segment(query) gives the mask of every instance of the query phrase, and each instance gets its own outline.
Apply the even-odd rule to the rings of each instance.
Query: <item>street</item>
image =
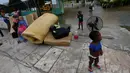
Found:
[[[130,46],[129,42],[130,38],[129,39],[130,35],[129,35],[130,33],[130,32],[129,32],[125,29],[120,27],[120,25],[128,25],[129,27],[130,23],[130,16],[129,18],[130,13],[130,9],[129,7],[125,8],[119,8],[111,9],[113,8],[109,9],[103,9],[99,6],[100,7],[95,7],[95,9],[93,13],[94,16],[98,16],[102,18],[104,27],[101,31],[103,36],[104,36],[105,39],[103,41],[106,45],[114,49],[122,50],[126,49],[125,50],[127,49],[127,51],[130,51]],[[81,8],[77,9],[77,8],[70,9],[66,9],[66,11],[64,17],[66,20],[66,24],[71,24],[73,27],[73,31],[76,31],[78,27],[77,25],[78,21],[76,17],[77,12],[80,10],[83,12],[84,16],[84,29],[83,33],[87,35],[89,34],[89,31],[87,27],[86,28],[86,23],[89,17],[89,14],[88,7],[84,7],[86,8]],[[109,38],[113,38],[114,39],[109,39]]]
[[[76,17],[77,11],[80,10],[83,12],[84,16],[84,31],[79,31],[79,39],[77,40],[72,39],[71,45],[66,47],[64,46],[59,46],[41,45],[35,45],[29,42],[25,43],[18,44],[16,39],[12,39],[11,35],[5,31],[4,32],[5,37],[0,37],[0,42],[4,43],[3,44],[0,48],[0,73],[90,73],[88,70],[88,63],[89,61],[88,56],[89,48],[88,48],[90,41],[88,35],[90,31],[88,30],[86,26],[86,22],[89,17],[88,7],[83,7],[85,8],[78,8],[80,9],[74,8],[67,8],[66,7],[64,16],[65,22],[66,24],[70,24],[72,27],[72,32],[76,31],[78,27],[77,26],[78,21]],[[129,42],[130,44],[130,32],[125,29],[120,27],[119,25],[123,23],[129,25],[130,23],[126,21],[130,21],[129,20],[129,10],[123,10],[119,11],[119,10],[116,11],[111,9],[109,10],[105,10],[100,7],[96,6],[93,15],[98,16],[102,18],[104,22],[104,26],[102,30],[101,31],[103,39],[102,41],[104,54],[100,58],[99,66],[100,64],[101,66],[102,70],[98,70],[98,69],[94,67],[94,72],[92,73],[130,73],[130,47]]]

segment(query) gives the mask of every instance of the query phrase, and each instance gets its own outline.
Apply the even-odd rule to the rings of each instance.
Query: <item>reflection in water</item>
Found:
[[[103,17],[104,21],[108,24],[113,24],[122,25],[126,25],[130,26],[130,6],[126,7],[122,7],[116,8],[111,8],[104,10],[104,13]]]

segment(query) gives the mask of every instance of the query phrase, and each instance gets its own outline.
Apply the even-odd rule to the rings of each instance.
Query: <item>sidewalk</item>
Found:
[[[88,55],[88,46],[90,39],[88,38],[88,34],[89,32],[86,27],[85,27],[79,38],[79,40],[75,41],[76,40],[72,40],[71,45],[67,47],[62,46],[58,46],[40,45],[35,45],[28,42],[19,44],[17,43],[17,39],[12,39],[10,38],[12,37],[7,35],[5,38],[1,38],[0,41],[2,40],[3,44],[4,45],[0,46],[0,73],[89,73],[87,69],[88,67],[88,60],[89,62]],[[103,36],[103,47],[104,55],[100,57],[100,61],[99,66],[100,64],[102,68],[103,69],[99,70],[95,68],[93,73],[130,73],[130,54],[124,51],[124,50],[117,47],[116,48],[118,49],[113,48],[112,45],[113,44],[120,44],[123,46],[129,46],[129,36],[128,32],[124,31],[124,28],[123,31],[120,27],[113,25],[114,26],[109,26],[106,24],[104,24],[104,27],[101,32]],[[72,32],[76,30],[77,30],[77,21],[75,17],[76,11],[77,10],[71,11],[70,9],[71,14],[66,14],[66,18],[65,16],[66,22],[67,24],[71,24],[72,26]],[[85,20],[87,20],[88,16],[87,9],[81,8],[81,9],[85,15]],[[95,12],[95,14],[101,15],[100,12]],[[86,23],[85,21],[84,24]]]
[[[67,47],[52,46],[42,45],[34,45],[29,43],[25,43],[17,44],[17,43],[14,45],[5,44],[0,47],[0,73],[39,73],[89,73],[87,69],[88,67],[88,42],[78,42],[72,41],[71,44],[71,46]],[[100,57],[100,64],[102,68],[101,70],[94,68],[94,72],[92,73],[130,73],[130,57],[128,54],[128,53],[116,50],[114,50],[105,46],[103,46],[104,55]]]

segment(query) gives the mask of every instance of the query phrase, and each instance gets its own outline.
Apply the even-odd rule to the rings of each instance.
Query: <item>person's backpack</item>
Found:
[[[56,29],[56,27],[55,26],[51,26],[50,29],[50,30],[52,34],[55,39],[60,39],[65,37],[69,35],[70,30],[69,29],[61,28],[63,27]]]

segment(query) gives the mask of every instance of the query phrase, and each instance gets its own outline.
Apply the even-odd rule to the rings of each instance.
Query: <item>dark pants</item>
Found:
[[[94,65],[97,65],[99,61],[99,57],[98,57],[95,59],[91,57],[89,57],[89,68],[92,68],[92,64],[94,63]]]
[[[10,32],[11,27],[10,23],[7,24],[8,30]]]
[[[13,28],[15,32],[12,33],[12,37],[15,38],[19,37],[18,36],[18,23],[14,23],[13,27],[11,28]]]
[[[18,23],[14,23],[13,28],[16,33],[18,33]]]
[[[0,29],[0,33],[2,37],[4,36],[1,30]]]

